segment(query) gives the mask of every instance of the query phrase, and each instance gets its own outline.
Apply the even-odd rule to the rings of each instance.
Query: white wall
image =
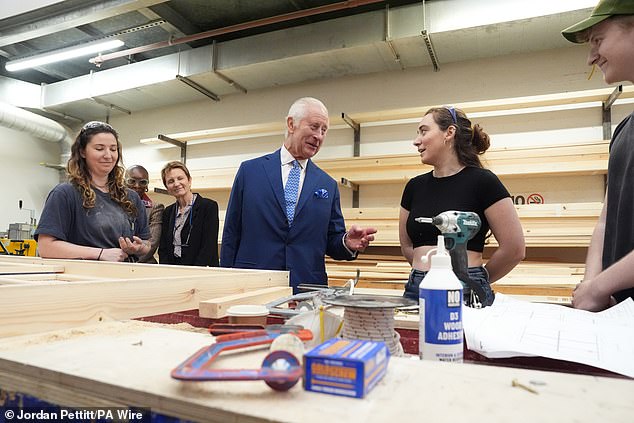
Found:
[[[36,139],[27,134],[6,128],[0,127],[0,186],[0,196],[2,203],[0,210],[0,232],[6,232],[10,223],[28,223],[30,219],[30,212],[26,210],[20,210],[18,206],[19,200],[23,200],[23,208],[35,210],[36,219],[39,219],[45,198],[52,187],[58,183],[59,175],[56,170],[40,166],[39,162],[59,163],[60,151],[58,144]]]

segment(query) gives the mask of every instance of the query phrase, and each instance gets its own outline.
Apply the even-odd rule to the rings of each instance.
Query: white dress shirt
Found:
[[[280,158],[281,156],[281,169],[283,188],[286,184],[292,167],[292,162],[296,160],[288,151],[284,145],[282,144]],[[300,174],[299,187],[297,197],[298,201],[299,200],[305,176],[308,159],[304,159],[302,160],[297,160],[299,165],[301,169]]]

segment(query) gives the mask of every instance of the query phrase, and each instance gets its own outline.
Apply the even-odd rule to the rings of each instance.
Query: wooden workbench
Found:
[[[392,358],[385,378],[363,400],[306,392],[299,384],[287,392],[275,392],[260,381],[234,382],[181,382],[170,378],[170,371],[199,348],[211,343],[211,336],[143,322],[109,322],[98,325],[5,339],[0,344],[0,386],[4,391],[25,393],[56,404],[79,407],[129,406],[150,407],[153,412],[189,420],[209,422],[248,422],[271,421],[296,422],[405,422],[413,419],[438,422],[593,422],[631,422],[634,414],[634,380],[596,377],[477,365],[424,362],[406,358]],[[224,361],[222,366],[257,368],[266,351],[236,354]],[[537,390],[537,394],[510,385],[514,379]]]

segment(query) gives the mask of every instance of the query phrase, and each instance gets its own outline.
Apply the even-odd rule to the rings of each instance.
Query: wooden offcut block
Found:
[[[227,316],[227,311],[231,306],[238,305],[263,305],[280,298],[286,297],[292,295],[292,287],[272,287],[270,288],[260,289],[242,293],[207,300],[199,302],[199,313],[200,317],[217,319]]]

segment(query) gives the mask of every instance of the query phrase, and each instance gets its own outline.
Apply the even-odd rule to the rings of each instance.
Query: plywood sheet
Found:
[[[122,323],[114,323],[94,328],[69,330],[11,340],[0,345],[0,383],[5,389],[24,392],[71,406],[91,406],[102,403],[123,404],[151,407],[154,412],[196,421],[213,422],[239,422],[276,421],[305,423],[331,421],[364,422],[408,421],[424,412],[426,420],[437,422],[473,421],[474,416],[486,416],[487,422],[516,422],[523,423],[572,421],[579,422],[630,422],[634,411],[634,381],[478,365],[423,362],[406,358],[392,358],[386,376],[366,398],[361,400],[308,392],[297,386],[285,393],[274,392],[261,381],[237,382],[182,382],[171,379],[168,372],[192,353],[210,342],[209,335]],[[248,367],[262,359],[265,351],[234,356],[233,367],[241,363]],[[534,380],[538,395],[511,386],[514,378],[527,385]],[[487,394],[476,394],[473,389]]]

